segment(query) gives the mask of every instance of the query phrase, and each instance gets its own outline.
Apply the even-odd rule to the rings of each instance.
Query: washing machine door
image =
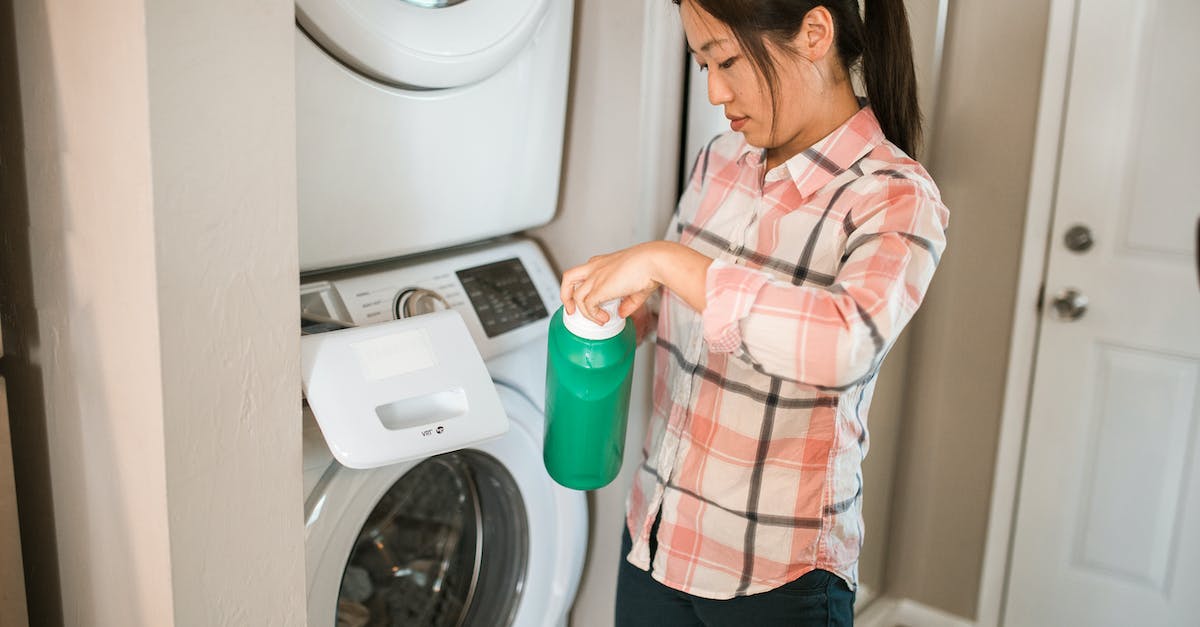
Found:
[[[301,28],[323,48],[346,66],[376,81],[408,89],[435,89],[466,85],[486,78],[500,69],[524,47],[535,31],[550,2],[563,0],[296,0],[297,20]]]
[[[581,569],[588,528],[583,494],[556,487],[541,467],[540,434],[528,428],[537,410],[504,390],[501,396],[515,423],[512,429],[500,438],[465,449],[414,462],[358,471],[332,464],[306,500],[306,549],[308,577],[308,625],[321,627],[389,625],[487,627],[556,625],[566,615]]]

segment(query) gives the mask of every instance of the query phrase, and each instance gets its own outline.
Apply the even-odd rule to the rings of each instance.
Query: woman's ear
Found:
[[[801,26],[792,42],[795,50],[809,60],[814,62],[823,58],[833,50],[835,41],[834,20],[828,9],[823,6],[818,6],[810,10],[804,17]]]

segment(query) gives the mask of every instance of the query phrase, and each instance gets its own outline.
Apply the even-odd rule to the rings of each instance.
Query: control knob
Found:
[[[451,308],[449,304],[444,297],[432,290],[421,288],[409,288],[398,292],[393,304],[393,315],[395,319],[402,319]]]

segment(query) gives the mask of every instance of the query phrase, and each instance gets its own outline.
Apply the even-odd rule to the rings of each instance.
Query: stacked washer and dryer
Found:
[[[559,305],[556,274],[534,242],[509,235],[550,221],[556,208],[563,145],[573,2],[546,0],[297,0],[296,63],[302,329],[309,335],[409,318],[444,309],[458,314],[487,369],[509,427],[502,435],[447,450],[438,444],[440,400],[428,404],[429,424],[387,432],[416,452],[395,463],[357,470],[341,464],[306,404],[304,466],[309,625],[543,626],[565,624],[582,569],[588,531],[585,495],[553,484],[541,465],[546,334],[549,316]],[[445,366],[464,356],[434,353],[423,359]],[[322,428],[337,420],[336,412],[318,412]]]

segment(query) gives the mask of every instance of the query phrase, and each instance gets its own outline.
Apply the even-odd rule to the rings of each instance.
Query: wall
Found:
[[[666,0],[579,0],[576,5],[567,130],[559,213],[551,224],[531,233],[542,242],[559,271],[587,261],[588,257],[661,237],[674,206],[681,129],[683,58],[684,42],[674,7]],[[639,457],[649,406],[649,379],[635,379],[626,442],[626,460],[618,477],[603,489],[589,493],[591,536],[583,580],[571,616],[572,627],[611,626],[625,502]],[[650,346],[642,345],[635,363],[635,372],[650,372]]]
[[[6,118],[18,122],[4,138],[6,159],[4,275],[5,373],[9,380],[15,464],[31,624],[172,624],[172,604],[161,404],[152,199],[143,6],[134,0],[106,5],[72,6],[55,2],[16,2],[14,15],[20,100],[6,100]]]
[[[23,563],[20,542],[20,532],[11,451],[11,444],[6,387],[4,378],[0,376],[0,624],[9,627],[28,627],[28,618]]]
[[[1049,0],[1019,0],[1005,3],[951,3],[939,93],[927,163],[951,211],[948,248],[921,311],[910,329],[909,381],[895,482],[886,579],[888,595],[909,598],[967,618],[975,614],[997,439],[1034,136]]]
[[[199,625],[302,624],[304,604],[295,289],[297,269],[294,185],[294,106],[292,102],[292,6],[290,1],[185,3],[74,3],[46,0],[0,4],[15,26],[0,36],[16,56],[3,56],[3,238],[0,290],[16,472],[31,625]]]
[[[146,2],[146,16],[158,301],[173,586],[176,620],[185,625],[299,625],[305,623],[299,369],[297,214],[295,191],[294,17],[292,0]]]
[[[908,391],[908,364],[912,331],[910,326],[901,335],[889,353],[880,371],[868,418],[870,441],[869,452],[863,463],[863,513],[865,534],[859,565],[860,588],[858,602],[863,603],[888,592],[886,574],[891,541],[903,542],[902,538],[891,538],[894,479],[900,452],[904,407]],[[920,108],[926,122],[925,146],[920,155],[923,161],[933,138],[931,123],[937,116],[937,96],[941,70],[947,0],[905,0],[910,25]]]
[[[4,377],[0,377],[0,626],[28,627],[25,577],[20,541],[20,531],[15,486],[7,382]],[[0,216],[13,216],[24,206],[24,169],[16,166],[21,163],[21,145],[12,139],[20,137],[21,124],[16,96],[18,83],[13,15],[8,2],[0,2],[0,113],[0,208]],[[9,223],[0,217],[0,269],[8,267],[10,243],[11,238],[7,237]],[[0,339],[0,371],[13,360],[3,361],[3,353],[8,344]],[[0,317],[5,316],[4,299],[0,296]],[[0,323],[0,338],[6,325]],[[0,288],[9,284],[0,279]],[[22,195],[17,197],[18,188]]]

